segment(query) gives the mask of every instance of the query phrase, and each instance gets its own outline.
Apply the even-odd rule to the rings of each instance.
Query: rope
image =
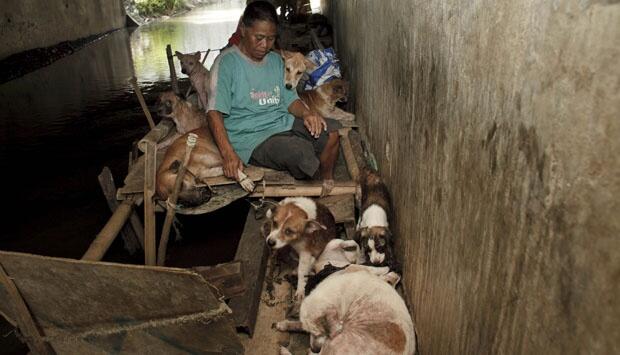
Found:
[[[199,321],[204,324],[208,324],[221,318],[226,315],[231,313],[230,309],[224,303],[220,303],[218,309],[170,318],[165,318],[157,320],[151,320],[132,325],[123,325],[110,327],[104,326],[85,331],[60,335],[42,336],[43,340],[50,342],[54,341],[63,342],[73,341],[83,339],[87,337],[98,336],[106,336],[126,332],[179,324]]]

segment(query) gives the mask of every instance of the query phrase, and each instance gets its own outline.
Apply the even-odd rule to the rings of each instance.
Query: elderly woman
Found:
[[[337,122],[312,113],[298,97],[295,89],[289,90],[284,87],[284,65],[280,56],[272,51],[277,31],[277,15],[273,6],[267,1],[255,1],[247,6],[242,17],[240,30],[241,38],[239,43],[222,51],[212,66],[207,112],[211,130],[224,160],[224,172],[227,177],[236,178],[238,169],[243,170],[244,164],[249,163],[278,170],[286,170],[294,177],[300,179],[312,178],[323,179],[324,193],[328,192],[333,185],[333,170],[338,154],[339,143],[337,130],[340,126]]]

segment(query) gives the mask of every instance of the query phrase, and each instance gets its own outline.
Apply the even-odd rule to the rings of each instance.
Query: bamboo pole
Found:
[[[168,63],[170,71],[171,80],[172,88],[175,93],[175,94],[180,95],[180,89],[179,91],[178,81],[176,73],[174,64],[172,51],[171,46],[169,43],[166,47],[166,51]]]
[[[142,109],[147,119],[150,129],[153,129],[155,126],[153,119],[149,110],[145,102],[145,100],[140,89],[139,84],[138,86],[136,77],[130,77],[129,81],[133,87],[135,92],[137,96]]]
[[[179,193],[191,154],[191,152],[196,144],[197,136],[196,134],[190,133],[187,138],[184,158],[177,174],[172,194],[167,204],[167,211],[163,227],[158,251],[157,260],[157,266],[164,266],[165,262],[166,253],[170,230],[174,217]]]
[[[3,286],[12,303],[14,314],[19,327],[22,333],[25,337],[30,350],[35,354],[56,354],[50,344],[44,341],[35,321],[25,301],[19,291],[14,282],[6,272],[0,263],[0,282]]]
[[[117,191],[112,174],[109,168],[106,166],[98,176],[98,180],[111,212],[114,213],[119,206],[119,202],[116,197],[116,193]],[[134,254],[136,250],[143,247],[143,228],[136,229],[133,224],[126,224],[122,228],[120,232],[125,243],[125,247],[130,254]],[[132,210],[130,218],[138,217],[136,212]]]
[[[131,199],[124,200],[116,209],[109,220],[90,245],[88,249],[82,257],[82,260],[95,261],[100,261],[103,257],[120,231],[123,227],[133,211],[133,205],[134,203],[132,197]]]
[[[156,144],[151,142],[145,144],[144,197],[144,229],[145,227],[144,239],[145,265],[156,265],[156,226],[155,205],[154,201],[156,181]]]
[[[323,189],[321,182],[316,184],[294,185],[289,185],[279,186],[275,185],[257,186],[254,192],[248,196],[253,197],[290,197],[313,196],[320,196]],[[336,181],[334,187],[328,196],[334,195],[355,194],[357,190],[357,185],[354,181],[344,182],[340,182]]]

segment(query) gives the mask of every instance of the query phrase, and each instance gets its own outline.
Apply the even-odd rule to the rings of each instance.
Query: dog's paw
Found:
[[[251,179],[247,178],[245,179],[244,179],[239,182],[241,186],[245,191],[250,192],[254,191],[255,187],[255,185],[253,181]]]
[[[335,183],[333,179],[327,179],[323,180],[321,192],[320,197],[324,197],[329,195],[333,189],[335,185]]]
[[[346,115],[343,115],[341,118],[342,121],[353,121],[355,120],[355,116],[354,114],[346,113]]]
[[[254,182],[241,170],[237,170],[238,176],[238,181],[242,188],[248,192],[252,192],[254,190],[255,186]]]
[[[390,272],[385,275],[382,276],[383,281],[384,280],[392,286],[395,287],[401,279],[401,277],[398,273],[394,272]]]
[[[280,321],[272,323],[272,329],[274,329],[282,332],[286,332],[288,329],[286,320],[282,320],[284,321]]]

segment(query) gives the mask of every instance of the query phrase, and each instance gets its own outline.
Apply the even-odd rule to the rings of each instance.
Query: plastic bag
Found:
[[[332,47],[321,50],[319,49],[309,52],[306,58],[315,64],[317,67],[314,71],[309,74],[309,77],[304,86],[304,90],[311,90],[322,84],[335,78],[341,78],[341,72],[335,52]]]

